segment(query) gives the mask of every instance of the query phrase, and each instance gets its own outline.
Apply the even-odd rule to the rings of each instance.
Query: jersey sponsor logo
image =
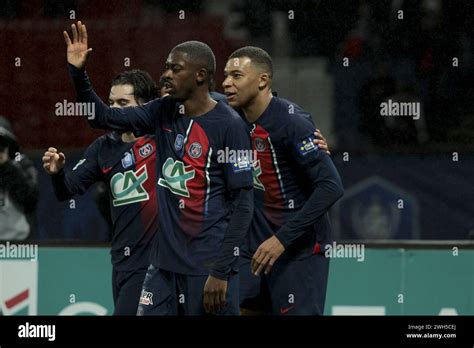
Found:
[[[83,159],[79,160],[77,164],[76,164],[72,170],[74,171],[86,161],[86,159]]]
[[[124,156],[121,161],[122,163],[123,168],[127,168],[133,165],[134,160],[132,154],[130,152],[126,152],[125,154],[124,152]]]
[[[255,149],[259,152],[262,152],[266,150],[266,141],[262,138],[257,137],[254,141],[255,145]]]
[[[171,158],[168,158],[163,165],[162,170],[162,174],[163,178],[160,178],[158,182],[159,185],[167,188],[175,194],[186,197],[190,197],[189,191],[187,187],[187,181],[193,179],[195,176],[195,170],[190,166],[185,166],[182,161],[175,161]]]
[[[315,135],[311,135],[302,140],[301,142],[297,144],[297,149],[299,154],[303,156],[305,156],[310,153],[318,150],[318,146],[312,142],[315,138]]]
[[[184,142],[184,136],[182,134],[178,134],[176,137],[174,145],[176,150],[176,151],[180,151],[182,149]]]
[[[153,305],[153,294],[154,293],[143,290],[142,291],[140,298],[139,304],[146,305]]]
[[[115,174],[110,180],[111,191],[114,198],[113,203],[114,206],[121,206],[147,200],[149,199],[148,192],[144,189],[143,184],[148,178],[145,164],[136,171],[130,170],[123,173],[120,172]]]
[[[147,157],[151,154],[152,154],[154,149],[152,144],[148,143],[139,148],[139,154],[142,158],[146,158]]]
[[[259,177],[262,173],[262,169],[260,164],[260,160],[256,160],[258,161],[254,161],[253,166],[252,175],[253,173],[253,185],[255,189],[259,189],[260,190],[265,191],[265,188]]]
[[[193,158],[197,158],[201,156],[202,152],[202,147],[200,143],[196,142],[195,142],[191,144],[188,150],[188,152],[189,156]]]

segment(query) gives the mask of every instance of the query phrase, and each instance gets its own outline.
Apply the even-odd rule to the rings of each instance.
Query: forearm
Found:
[[[232,215],[224,237],[219,256],[216,261],[210,273],[212,276],[220,279],[226,280],[231,270],[232,265],[238,258],[239,252],[236,252],[243,243],[248,231],[253,214],[253,208],[254,204],[252,188],[238,189],[233,193],[232,210]]]
[[[67,183],[65,171],[62,169],[56,174],[51,175],[52,183],[56,198],[60,201],[64,201],[73,197],[75,193],[69,188]]]
[[[302,235],[311,229],[317,219],[324,215],[335,202],[342,197],[344,192],[341,180],[335,168],[330,160],[325,163],[320,163],[312,169],[313,179],[315,187],[312,193],[300,211],[277,232],[276,236],[279,240],[286,248]]]

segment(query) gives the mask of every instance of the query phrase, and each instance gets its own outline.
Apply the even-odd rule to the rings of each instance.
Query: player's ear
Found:
[[[271,79],[268,73],[261,73],[259,77],[259,89],[262,90],[268,87],[268,89],[271,85]]]
[[[204,68],[202,68],[198,70],[196,74],[196,81],[198,85],[201,85],[206,81],[208,73],[206,69]]]

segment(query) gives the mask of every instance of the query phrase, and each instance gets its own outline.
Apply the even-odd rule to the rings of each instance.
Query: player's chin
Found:
[[[185,101],[186,99],[187,98],[180,95],[181,94],[174,92],[176,91],[171,91],[173,92],[169,94],[169,97],[179,102]]]
[[[234,108],[239,108],[241,104],[239,103],[238,99],[234,96],[231,98],[227,98],[227,101],[230,106]]]

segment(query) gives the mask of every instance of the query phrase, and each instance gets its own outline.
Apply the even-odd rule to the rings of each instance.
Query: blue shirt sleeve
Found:
[[[313,184],[314,189],[310,196],[301,210],[276,233],[276,236],[286,248],[290,245],[308,230],[310,226],[314,224],[319,217],[326,213],[335,202],[343,196],[343,186],[339,175],[330,157],[313,143],[315,129],[313,124],[300,115],[296,114],[292,120],[287,126],[287,131],[286,146],[301,169]]]
[[[53,185],[56,196],[60,201],[68,199],[77,194],[84,194],[90,186],[97,182],[102,180],[103,176],[97,161],[98,143],[100,142],[97,140],[87,148],[82,159],[80,159],[70,171],[62,170],[58,173],[52,176]]]

